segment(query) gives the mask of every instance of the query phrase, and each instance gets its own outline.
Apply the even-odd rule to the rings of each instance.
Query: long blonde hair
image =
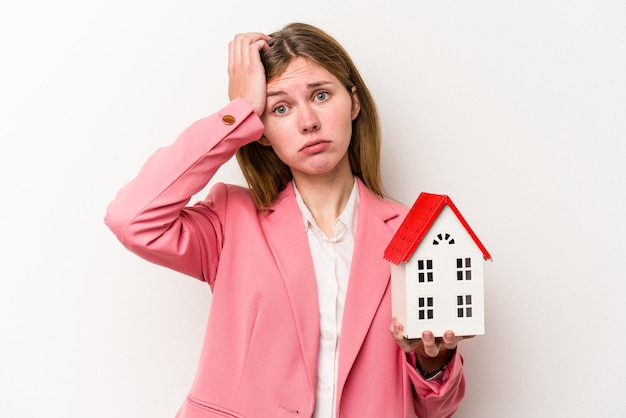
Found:
[[[373,98],[348,53],[335,39],[315,26],[302,23],[290,23],[281,30],[270,35],[269,50],[261,52],[261,57],[268,82],[281,75],[294,58],[302,57],[319,65],[337,77],[350,93],[355,86],[360,105],[360,113],[352,123],[352,136],[348,151],[352,173],[360,178],[371,191],[380,196],[384,196],[380,172],[381,130],[377,111]],[[238,163],[247,182],[256,206],[261,211],[271,206],[279,194],[293,177],[290,168],[280,160],[271,147],[252,142],[240,148],[236,155]]]

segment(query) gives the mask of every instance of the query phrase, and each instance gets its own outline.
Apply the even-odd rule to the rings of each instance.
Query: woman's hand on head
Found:
[[[270,37],[261,33],[256,32],[252,33],[237,34],[233,40],[229,43],[229,61],[228,66],[229,84],[228,89],[229,99],[232,100],[239,98],[246,100],[249,104],[253,106],[257,115],[261,116],[264,112],[266,101],[266,84],[265,71],[260,58],[260,52],[269,49],[268,41]]]

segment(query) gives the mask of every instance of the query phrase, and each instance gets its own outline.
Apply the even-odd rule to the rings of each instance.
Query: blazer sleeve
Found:
[[[210,213],[209,205],[199,205],[195,207],[186,207],[192,196],[204,188],[219,168],[234,155],[241,146],[259,139],[263,131],[263,125],[251,106],[242,99],[236,99],[218,112],[196,122],[182,132],[173,144],[159,149],[147,160],[135,178],[120,189],[112,202],[108,205],[104,222],[125,247],[140,256],[154,263],[168,267],[202,280],[209,281],[210,272],[217,261],[221,244],[219,217]]]
[[[466,385],[463,370],[463,359],[458,348],[453,358],[447,366],[444,372],[443,378],[439,380],[428,381],[423,378],[417,370],[414,364],[409,363],[408,367],[409,371],[409,376],[415,390],[414,404],[417,417],[422,418],[444,418],[451,417],[458,408],[465,394]]]

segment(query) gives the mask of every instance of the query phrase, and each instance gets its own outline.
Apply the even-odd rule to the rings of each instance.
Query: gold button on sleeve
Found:
[[[222,116],[222,120],[225,124],[230,125],[234,124],[236,120],[234,116],[228,114]]]

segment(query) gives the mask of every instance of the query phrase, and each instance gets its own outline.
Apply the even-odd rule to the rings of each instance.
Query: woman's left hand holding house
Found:
[[[450,362],[454,355],[458,342],[465,339],[473,338],[473,336],[456,336],[454,332],[450,330],[446,331],[442,337],[434,337],[433,333],[429,331],[423,331],[422,338],[412,339],[408,339],[404,337],[404,326],[394,317],[390,327],[390,331],[396,342],[405,353],[415,352],[417,358],[419,370],[424,374],[428,374],[435,373],[443,368]]]

